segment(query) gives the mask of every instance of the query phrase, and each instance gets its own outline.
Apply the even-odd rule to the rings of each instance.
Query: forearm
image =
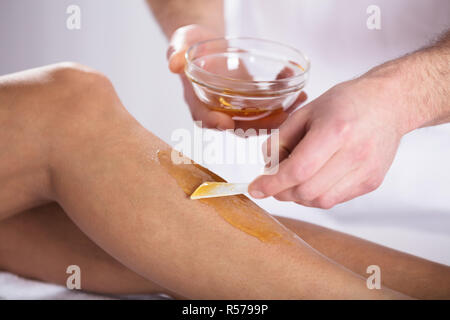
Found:
[[[370,276],[366,273],[368,265],[378,265],[381,270],[381,280],[383,285],[415,298],[424,299],[448,299],[450,295],[450,267],[436,263],[373,243],[353,236],[301,221],[279,217],[280,222],[296,233],[311,246],[326,256],[356,273],[364,277]]]
[[[220,34],[224,34],[224,8],[223,0],[192,0],[188,1],[172,0],[147,0],[148,3],[155,17],[159,23],[165,35],[166,35],[169,39],[176,29],[186,25],[197,24],[210,28],[212,33]]]
[[[418,128],[450,122],[450,31],[447,31],[434,45],[377,67],[370,71],[363,77],[377,82],[377,87],[390,97],[392,111],[396,112],[399,130],[403,134]]]

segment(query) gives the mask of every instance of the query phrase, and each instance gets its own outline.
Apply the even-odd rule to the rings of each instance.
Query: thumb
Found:
[[[168,54],[169,66],[169,70],[174,73],[178,74],[183,72],[185,65],[185,56],[186,48],[176,51],[174,49],[170,49],[173,47],[169,47]],[[169,52],[172,51],[171,53]]]
[[[310,109],[311,104],[297,110],[280,126],[278,136],[274,146],[276,150],[270,150],[270,152],[278,152],[278,161],[280,162],[289,157],[290,154],[297,144],[302,140],[305,135],[307,131],[307,123],[309,119]]]
[[[170,71],[174,73],[180,73],[184,70],[185,60],[184,55],[187,49],[188,45],[186,42],[186,31],[187,33],[186,27],[184,27],[176,30],[171,38],[169,46],[167,52],[167,57]]]
[[[205,40],[212,39],[218,36],[210,30],[202,26],[193,24],[181,27],[174,32],[171,38],[169,47],[167,52],[167,56],[169,63],[169,68],[172,72],[177,73],[182,73],[186,62],[184,56],[188,48],[192,45],[200,41]]]
[[[184,55],[187,49],[193,42],[190,38],[192,38],[192,34],[198,33],[196,31],[199,27],[195,25],[189,25],[177,29],[171,37],[169,47],[167,51],[167,57],[169,64],[169,68],[171,72],[176,73],[180,73],[184,70],[185,60]]]

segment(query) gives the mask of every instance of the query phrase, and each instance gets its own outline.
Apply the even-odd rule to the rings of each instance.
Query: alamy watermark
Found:
[[[366,282],[367,288],[371,290],[374,289],[381,289],[381,270],[379,266],[377,265],[371,265],[367,267],[366,272],[366,273],[371,274],[367,279]]]
[[[81,270],[79,266],[77,265],[71,265],[67,267],[66,272],[66,273],[71,275],[67,278],[66,284],[66,287],[70,290],[81,290]]]
[[[77,30],[81,29],[81,8],[77,5],[69,5],[66,10],[66,14],[68,14],[68,16],[66,20],[66,28],[69,30]]]
[[[222,134],[218,134],[211,130],[203,130],[201,120],[195,124],[193,130],[182,128],[177,129],[172,132],[171,139],[174,143],[174,150],[171,155],[173,164],[192,163],[188,158],[193,158],[197,161],[209,165],[235,164],[266,165],[266,171],[271,174],[275,174],[279,163],[279,129],[274,129],[270,130],[264,129],[249,129],[245,130],[241,129],[227,130]],[[237,136],[241,138],[229,137],[231,136]]]
[[[366,25],[369,30],[381,30],[381,10],[379,6],[375,5],[371,5],[367,7],[366,12],[369,15],[366,21]]]

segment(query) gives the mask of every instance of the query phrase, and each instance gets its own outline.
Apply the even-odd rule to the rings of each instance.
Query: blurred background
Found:
[[[193,123],[187,107],[184,103],[181,84],[177,76],[169,73],[165,57],[167,42],[143,0],[81,0],[75,1],[57,0],[1,0],[0,5],[0,75],[62,61],[76,61],[101,71],[110,78],[124,104],[132,115],[143,125],[172,146],[171,135],[175,129],[183,128],[192,131]],[[406,136],[403,140],[394,163],[381,188],[372,193],[327,211],[302,207],[295,204],[278,202],[271,199],[256,202],[270,213],[305,220],[345,232],[400,250],[450,265],[450,125],[422,129]],[[279,22],[273,32],[261,33],[248,27],[248,22],[265,23],[264,17],[241,8],[242,2],[226,1],[227,22],[230,34],[256,35],[293,44],[306,52],[312,60],[311,77],[306,89],[312,99],[334,84],[351,78],[365,71],[359,61],[351,56],[341,59],[331,52],[308,46],[312,36],[324,37],[328,31],[331,37],[336,30],[319,29],[320,34],[298,29],[298,36],[301,41],[283,33],[281,10],[271,12]],[[262,171],[261,165],[224,165],[204,164],[230,181],[242,182],[250,181]],[[68,30],[66,26],[66,9],[71,3],[81,7],[81,30]],[[374,64],[382,62],[379,53],[383,51],[384,57],[394,58],[396,53],[374,48],[368,58]],[[332,71],[320,62],[327,59],[340,65]],[[399,50],[405,53],[411,48],[398,38]],[[312,16],[303,14],[304,19],[317,20],[312,10]],[[368,2],[362,0],[361,9],[364,14]],[[361,38],[369,31],[363,28]],[[224,134],[212,131],[213,136]],[[284,28],[295,28],[290,24]],[[234,136],[226,139],[239,139]]]

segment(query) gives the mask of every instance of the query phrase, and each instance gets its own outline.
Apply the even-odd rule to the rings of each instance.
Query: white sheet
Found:
[[[26,300],[107,300],[128,299],[151,300],[157,300],[168,299],[169,297],[157,294],[153,295],[118,296],[109,296],[92,294],[76,290],[69,290],[62,286],[45,283],[38,281],[26,279],[6,272],[0,272],[0,299],[17,300],[15,299]]]

